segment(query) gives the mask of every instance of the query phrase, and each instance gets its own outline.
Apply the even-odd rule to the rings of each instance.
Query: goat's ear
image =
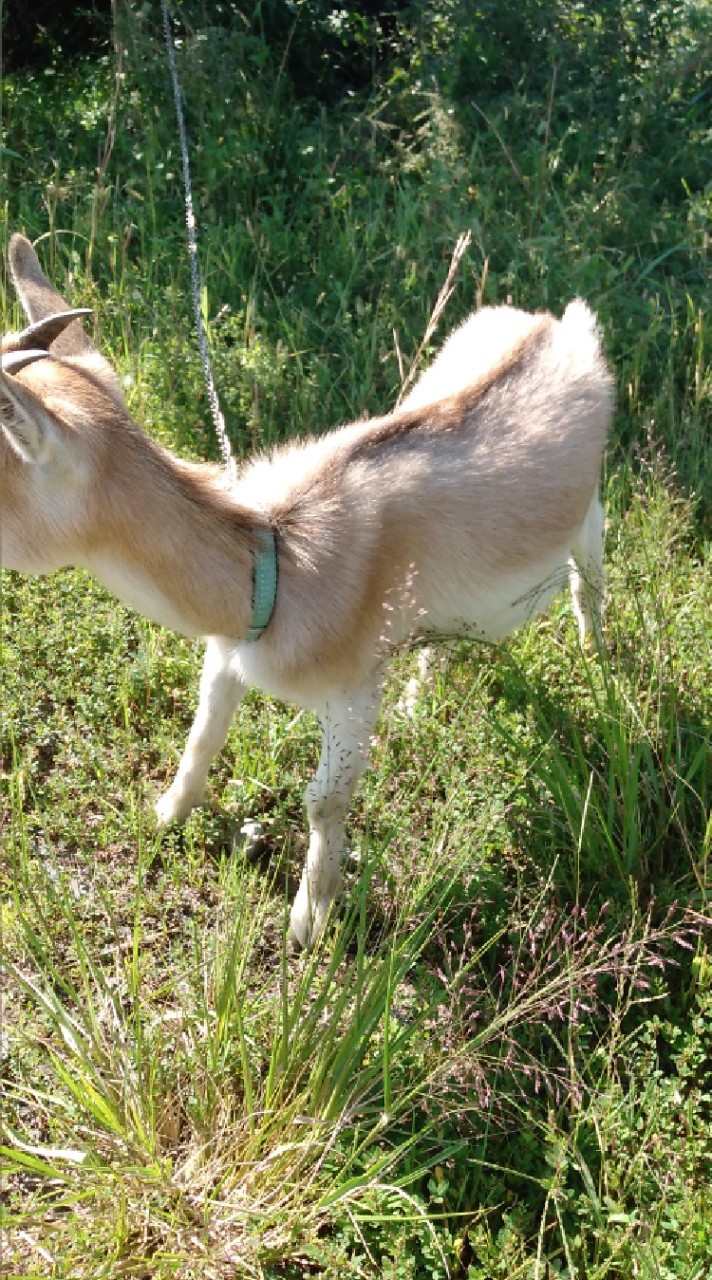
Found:
[[[65,321],[69,310],[66,302],[45,276],[32,244],[25,236],[15,233],[10,239],[8,254],[10,270],[17,294],[27,317],[33,327],[50,318],[56,319],[56,335],[46,343],[46,349],[59,358],[85,357],[83,363],[87,371],[97,378],[114,401],[125,407],[124,397],[117,377],[109,362],[98,352],[85,333],[80,320]]]
[[[60,313],[65,313],[70,310],[66,302],[45,276],[33,247],[27,238],[17,233],[11,237],[9,248],[9,260],[10,270],[17,293],[28,320],[33,324]],[[73,321],[48,345],[53,355],[64,357],[94,353],[95,349],[86,335],[79,321]]]
[[[13,450],[25,463],[46,467],[56,461],[60,450],[60,432],[53,417],[44,407],[40,398],[11,376],[4,375],[0,381],[0,432]]]

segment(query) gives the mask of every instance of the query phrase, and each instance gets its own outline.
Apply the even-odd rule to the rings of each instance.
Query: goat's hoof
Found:
[[[308,952],[313,949],[324,927],[332,902],[330,897],[313,898],[300,887],[290,913],[290,937],[297,948]]]
[[[200,801],[192,802],[183,797],[172,794],[171,788],[159,798],[154,808],[157,826],[162,829],[174,825],[182,825],[187,819],[192,809]]]
[[[582,646],[584,654],[587,658],[593,658],[599,655],[602,651],[602,643],[601,639],[594,630],[588,630],[585,634],[582,640]]]
[[[264,827],[259,821],[248,819],[240,827],[238,835],[234,843],[234,847],[239,849],[249,863],[258,862],[265,854],[269,848]]]

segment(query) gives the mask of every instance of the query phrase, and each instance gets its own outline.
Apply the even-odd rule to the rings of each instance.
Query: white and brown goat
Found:
[[[401,407],[387,416],[355,423],[252,460],[230,489],[223,469],[180,461],[147,437],[128,415],[116,375],[85,337],[80,321],[49,283],[28,240],[15,234],[8,249],[11,273],[30,326],[3,339],[0,402],[0,541],[3,566],[34,574],[80,564],[122,599],[159,623],[190,636],[207,637],[198,709],[175,780],[156,806],[160,824],[181,822],[203,798],[209,764],[224,742],[236,706],[250,685],[317,712],[324,732],[319,764],[305,797],[310,829],[308,855],[291,916],[291,930],[302,946],[314,943],[340,886],[347,812],[355,784],[365,767],[390,649],[414,634],[501,638],[543,607],[569,574],[582,641],[599,636],[603,586],[602,551],[603,515],[597,489],[612,407],[612,387],[594,317],[582,301],[571,302],[561,320],[504,307],[480,310],[455,332]]]

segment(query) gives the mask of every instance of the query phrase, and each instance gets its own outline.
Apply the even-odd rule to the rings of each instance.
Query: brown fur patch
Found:
[[[451,396],[412,410],[404,409],[370,422],[368,431],[343,452],[344,464],[383,445],[395,444],[411,433],[425,427],[428,431],[439,432],[458,429],[469,420],[471,413],[489,391],[515,371],[540,343],[544,335],[550,333],[552,317],[544,314],[539,323],[507,352],[499,363],[464,389]]]

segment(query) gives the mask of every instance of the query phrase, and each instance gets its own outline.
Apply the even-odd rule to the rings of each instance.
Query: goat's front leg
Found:
[[[207,641],[203,670],[201,676],[198,708],[174,782],[156,804],[156,816],[160,826],[184,822],[193,808],[203,801],[209,767],[214,757],[224,744],[236,707],[246,691],[246,686],[231,672],[229,662],[230,648],[226,641],[211,637]]]
[[[330,906],[339,892],[342,881],[342,867],[345,855],[345,821],[354,789],[368,762],[369,742],[380,709],[381,687],[380,679],[354,695],[345,694],[329,700],[320,716],[323,733],[321,755],[316,775],[307,788],[305,798],[310,830],[308,853],[298,892],[292,907],[290,923],[292,935],[302,947],[311,948],[321,932]]]

